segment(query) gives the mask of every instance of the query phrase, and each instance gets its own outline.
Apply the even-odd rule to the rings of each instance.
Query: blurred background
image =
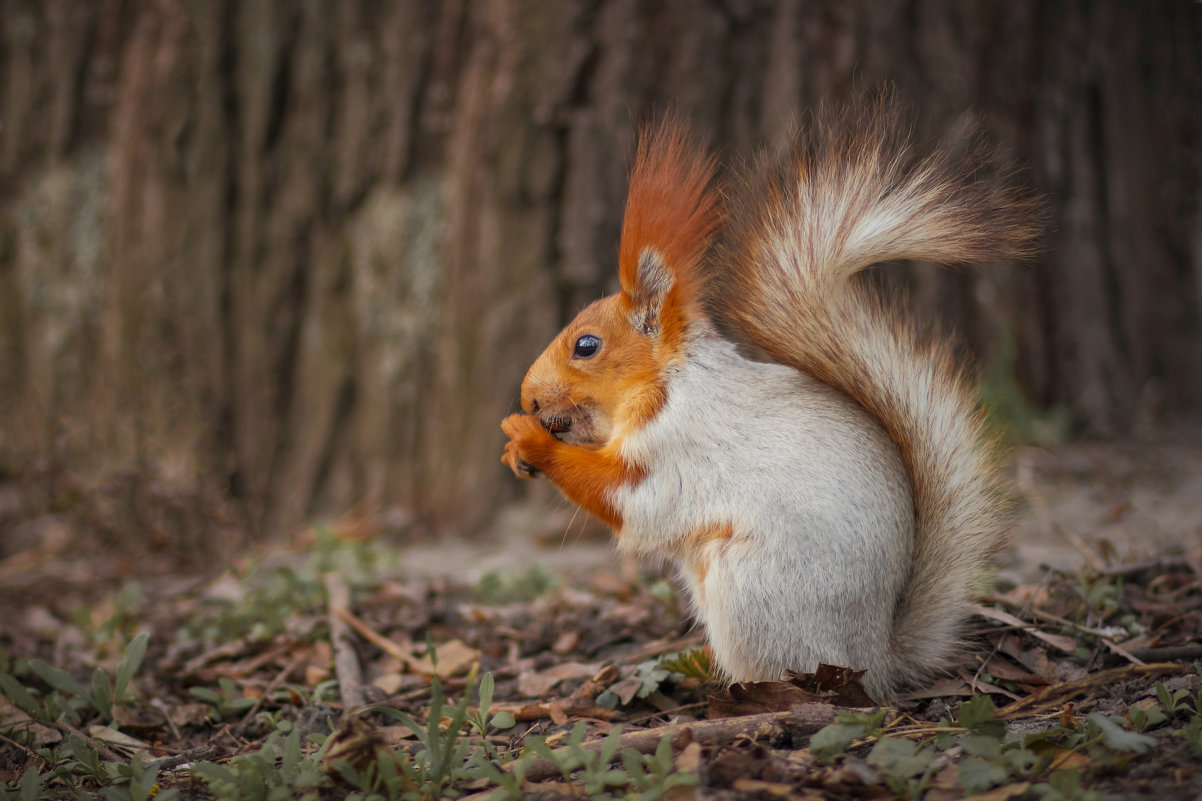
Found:
[[[531,490],[502,467],[499,419],[516,408],[522,374],[552,335],[586,303],[612,290],[626,175],[637,121],[672,105],[732,161],[751,156],[812,106],[890,83],[913,109],[920,135],[937,137],[975,113],[1004,158],[1023,166],[1023,179],[1049,200],[1045,255],[1035,263],[957,274],[919,265],[905,274],[918,314],[943,320],[987,370],[986,393],[1016,439],[1159,437],[1196,417],[1202,391],[1202,5],[1195,2],[840,0],[614,0],[550,3],[539,0],[4,0],[0,5],[0,533],[18,550],[17,522],[47,516],[81,522],[110,541],[185,555],[292,532],[318,518],[363,521],[405,537],[487,532],[501,509]]]

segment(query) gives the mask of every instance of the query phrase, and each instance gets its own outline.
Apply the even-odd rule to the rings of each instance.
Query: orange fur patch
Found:
[[[643,128],[630,180],[619,253],[619,274],[624,305],[628,311],[638,288],[638,264],[645,250],[652,250],[662,258],[675,279],[660,318],[661,338],[670,349],[678,345],[685,326],[699,312],[700,290],[704,262],[722,218],[721,197],[715,181],[717,169],[714,157],[690,135],[685,125],[669,114],[657,124]]]
[[[620,458],[614,448],[608,447],[598,451],[586,450],[556,442],[559,447],[555,449],[543,470],[546,474],[570,499],[620,533],[623,522],[620,513],[615,509],[611,501],[612,493],[620,487],[640,481],[644,475],[642,470]]]
[[[726,523],[720,524],[707,524],[696,529],[688,534],[684,541],[683,547],[687,551],[695,551],[716,540],[728,540],[732,538],[734,533],[733,525]]]
[[[567,419],[592,418],[595,444],[607,443],[615,426],[631,430],[642,427],[656,415],[666,399],[663,381],[664,363],[653,351],[652,343],[630,327],[615,295],[594,303],[581,312],[556,338],[530,369],[522,387],[523,408],[544,418],[559,417]],[[585,334],[597,336],[602,342],[601,349],[595,357],[583,360],[571,358],[576,341]]]
[[[707,524],[696,529],[688,534],[681,546],[686,558],[690,561],[699,592],[708,572],[709,566],[709,559],[704,550],[707,545],[713,542],[724,540],[730,540],[733,536],[734,530],[732,525],[728,523],[721,524]]]
[[[616,445],[612,444],[596,449],[588,449],[561,442],[544,428],[538,419],[530,415],[514,414],[502,421],[502,428],[511,439],[506,451],[505,462],[514,468],[512,461],[519,458],[546,475],[573,501],[617,530],[622,527],[622,519],[611,500],[616,488],[643,480],[643,471],[622,458]]]

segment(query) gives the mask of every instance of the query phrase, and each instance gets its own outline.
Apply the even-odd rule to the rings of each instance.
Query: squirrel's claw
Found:
[[[502,420],[502,429],[510,439],[506,444],[502,460],[519,478],[534,478],[541,471],[525,457],[530,453],[533,438],[543,439],[549,436],[536,417],[523,414],[514,414]]]
[[[518,446],[514,442],[510,441],[506,445],[502,460],[518,477],[529,478],[533,478],[537,476],[539,472],[535,467],[521,457]]]

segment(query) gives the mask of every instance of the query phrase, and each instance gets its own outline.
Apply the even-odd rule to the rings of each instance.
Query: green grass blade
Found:
[[[600,765],[603,766],[610,764],[614,759],[617,754],[620,745],[621,725],[617,725],[611,731],[604,741],[600,750]]]
[[[19,790],[19,797],[20,801],[37,801],[41,793],[42,779],[39,771],[35,765],[27,770],[22,778]]]
[[[35,699],[23,685],[14,677],[6,673],[0,673],[0,693],[8,697],[15,705],[35,719],[44,719],[46,714]]]
[[[478,708],[483,716],[486,716],[491,706],[495,684],[494,678],[491,672],[486,672],[480,680],[478,691]]]
[[[113,716],[112,711],[113,693],[108,676],[102,668],[96,667],[93,673],[92,680],[94,704],[96,708],[104,718],[111,720]]]
[[[113,697],[115,702],[119,704],[124,697],[130,682],[140,667],[145,655],[149,637],[149,633],[142,633],[137,636],[127,645],[122,660],[117,669],[113,689]]]
[[[91,693],[67,671],[52,667],[40,660],[29,660],[29,668],[52,687],[56,689],[79,697],[85,700],[95,708],[95,703]]]

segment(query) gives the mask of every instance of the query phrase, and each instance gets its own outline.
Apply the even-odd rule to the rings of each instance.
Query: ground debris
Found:
[[[0,785],[41,782],[36,798],[69,798],[118,786],[196,798],[306,797],[341,799],[349,792],[374,792],[384,798],[491,797],[843,798],[1009,798],[1183,797],[1202,771],[1202,578],[1196,553],[1071,572],[1047,570],[1033,583],[1005,583],[981,600],[968,629],[973,648],[963,668],[882,708],[864,693],[857,673],[837,666],[726,689],[715,679],[703,641],[665,577],[618,566],[569,578],[536,566],[473,580],[405,577],[404,552],[359,533],[352,539],[318,531],[304,548],[266,556],[206,581],[107,577],[96,584],[55,588],[55,559],[73,557],[60,529],[51,525],[47,541],[5,561],[26,568],[14,590],[0,589],[0,723]]]

